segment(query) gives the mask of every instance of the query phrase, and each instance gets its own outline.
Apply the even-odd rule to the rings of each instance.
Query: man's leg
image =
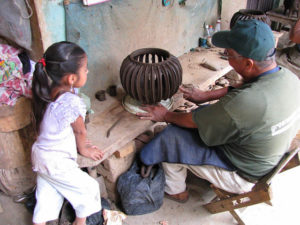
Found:
[[[165,192],[168,194],[172,195],[184,192],[186,189],[186,182],[185,182],[187,174],[187,169],[183,164],[179,164],[163,163],[163,167],[165,174],[166,179]]]
[[[187,201],[189,197],[189,193],[186,189],[186,185],[185,181],[187,174],[187,168],[184,167],[180,164],[175,164],[163,163],[163,167],[165,172],[166,178],[165,192],[165,196],[170,199],[174,200],[178,202],[183,203]]]
[[[217,187],[226,191],[233,193],[244,193],[250,191],[254,185],[254,183],[249,182],[239,176],[236,172],[227,170],[213,166],[208,165],[196,166],[180,164],[175,164],[163,163],[166,179],[166,185],[165,189],[166,193],[173,195],[180,193],[186,190],[186,184],[185,182],[187,173],[187,169],[188,169],[197,176],[208,181]]]

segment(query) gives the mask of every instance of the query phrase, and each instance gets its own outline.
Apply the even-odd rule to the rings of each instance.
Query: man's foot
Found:
[[[180,203],[184,203],[188,201],[189,197],[189,194],[187,190],[186,191],[176,194],[169,194],[165,193],[165,197],[171,200],[176,201]]]

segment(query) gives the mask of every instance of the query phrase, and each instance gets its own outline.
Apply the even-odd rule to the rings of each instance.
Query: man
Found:
[[[300,78],[300,18],[295,25],[296,26],[292,27],[289,35],[290,42],[291,41],[296,44],[292,47],[288,47],[284,48],[280,51],[278,51],[277,56],[277,60],[276,60],[278,64],[284,66],[290,70],[294,73]]]
[[[221,31],[214,34],[212,38],[213,45],[224,48],[228,55],[229,64],[244,78],[244,84],[238,88],[225,88],[208,92],[204,92],[194,89],[190,90],[181,88],[185,98],[194,102],[201,103],[216,99],[220,99],[217,103],[200,108],[190,113],[181,113],[171,112],[160,105],[143,107],[146,113],[136,114],[142,119],[171,123],[177,126],[170,125],[141,150],[141,159],[144,164],[149,165],[162,161],[164,167],[166,178],[165,192],[167,197],[180,202],[185,202],[188,198],[185,181],[188,169],[196,175],[212,183],[217,187],[232,193],[242,193],[250,191],[257,180],[272,170],[276,166],[283,155],[288,149],[293,138],[300,127],[300,82],[294,74],[283,67],[278,67],[275,61],[275,44],[273,34],[269,26],[262,22],[255,20],[238,21],[230,31]]]

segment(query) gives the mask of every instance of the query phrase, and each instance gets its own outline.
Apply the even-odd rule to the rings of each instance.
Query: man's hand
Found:
[[[193,102],[197,104],[206,102],[207,100],[208,102],[208,96],[207,98],[206,92],[200,90],[194,87],[185,88],[184,86],[180,86],[179,88],[182,93],[183,93],[183,97],[187,100]]]
[[[136,115],[140,117],[140,119],[146,120],[150,120],[158,122],[166,122],[165,117],[168,111],[165,107],[160,104],[156,105],[146,105],[145,107],[141,107],[142,110],[146,111],[146,113],[136,113]]]

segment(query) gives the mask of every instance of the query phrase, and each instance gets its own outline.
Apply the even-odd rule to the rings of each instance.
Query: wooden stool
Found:
[[[33,127],[31,123],[31,100],[23,97],[19,98],[15,106],[0,106],[0,182],[0,189],[5,193],[9,195],[15,195],[20,194],[28,189],[32,188],[35,184],[35,175],[32,170],[31,165],[31,147],[35,139],[34,134]]]
[[[299,140],[294,140],[293,144],[295,144],[292,150],[286,153],[282,158],[277,166],[271,172],[260,179],[255,185],[250,192],[242,194],[235,194],[227,192],[212,185],[211,186],[215,193],[216,193],[217,197],[210,202],[204,206],[209,212],[214,214],[220,212],[229,211],[236,220],[239,225],[243,225],[245,224],[238,214],[235,209],[241,208],[256,204],[265,202],[270,205],[272,205],[270,201],[272,199],[271,182],[275,175],[286,170],[294,167],[300,165],[298,153],[300,149]]]

